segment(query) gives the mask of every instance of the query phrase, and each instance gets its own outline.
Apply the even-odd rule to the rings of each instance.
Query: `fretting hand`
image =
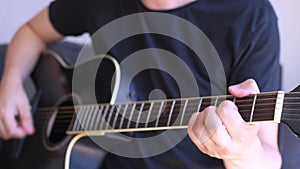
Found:
[[[195,144],[202,152],[207,154],[212,157],[218,158],[223,160],[226,167],[231,168],[238,168],[243,167],[247,168],[247,166],[252,165],[252,168],[263,168],[266,166],[262,166],[263,162],[261,161],[268,151],[277,151],[278,147],[274,146],[267,136],[261,136],[261,131],[262,125],[258,124],[249,124],[244,121],[239,113],[236,105],[230,101],[224,101],[217,107],[211,106],[203,110],[202,112],[194,113],[190,120],[188,131],[190,137]],[[229,91],[233,96],[242,97],[252,94],[256,94],[260,92],[255,81],[250,79],[240,84],[229,87]],[[261,159],[256,160],[256,157]]]

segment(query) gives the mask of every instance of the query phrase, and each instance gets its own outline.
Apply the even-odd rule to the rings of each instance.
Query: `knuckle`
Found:
[[[238,109],[236,105],[231,101],[230,100],[226,100],[224,101],[219,105],[218,109],[222,111],[224,111],[224,113],[227,112],[227,111],[232,109],[233,110],[237,110]]]
[[[216,110],[216,107],[214,106],[210,106],[206,107],[203,111],[203,112],[207,117],[207,114]]]
[[[253,79],[248,79],[247,82],[247,84],[251,87],[256,90],[260,90],[258,88],[258,86],[255,80]]]
[[[256,85],[256,81],[253,79],[251,78],[247,80],[247,83],[252,85]]]
[[[235,107],[235,105],[232,101],[228,100],[226,100],[222,102],[219,106],[219,108],[224,109],[228,108],[229,107]]]

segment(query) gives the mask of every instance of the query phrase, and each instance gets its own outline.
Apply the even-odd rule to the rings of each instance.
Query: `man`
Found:
[[[276,17],[269,2],[256,0],[242,1],[235,0],[223,2],[218,0],[209,2],[190,0],[130,0],[125,2],[120,0],[102,1],[84,1],[57,0],[43,10],[28,22],[20,28],[9,46],[5,68],[0,90],[0,136],[5,139],[16,138],[21,138],[34,133],[33,123],[30,113],[30,107],[21,83],[32,69],[37,60],[40,53],[47,45],[68,35],[77,35],[88,31],[94,38],[94,45],[105,50],[95,50],[99,53],[105,51],[116,58],[120,62],[124,61],[128,55],[146,48],[161,48],[172,51],[182,59],[194,74],[199,91],[195,94],[207,95],[216,94],[212,89],[216,86],[222,86],[222,82],[211,81],[210,73],[211,69],[205,70],[207,66],[205,61],[198,58],[196,54],[175,38],[157,34],[152,32],[151,26],[155,25],[145,12],[157,14],[175,16],[188,21],[204,32],[219,54],[224,72],[225,82],[230,94],[240,97],[259,92],[259,86],[262,91],[277,90],[279,85],[278,71],[279,61],[279,44]],[[281,159],[277,143],[277,124],[264,124],[250,125],[243,121],[234,103],[230,101],[224,101],[218,107],[214,106],[207,108],[200,113],[195,113],[191,118],[188,131],[190,138],[186,137],[172,149],[154,156],[142,158],[133,158],[109,154],[106,159],[103,168],[243,168],[280,168]],[[126,39],[111,47],[108,38],[104,39],[97,37],[97,31],[119,18],[141,13],[145,13],[135,24],[144,28],[145,34]],[[176,91],[176,86],[172,84],[168,75],[156,70],[150,70],[143,73],[148,81],[134,81],[137,94],[134,100],[144,100],[151,90],[158,88],[165,90],[168,98],[180,97],[180,92]],[[173,21],[166,20],[164,27],[192,41],[199,38],[192,33],[184,30],[181,26],[173,25]],[[135,137],[145,137],[144,133],[136,133]],[[120,27],[120,32],[130,30],[130,23],[126,30]],[[20,116],[19,124],[15,119],[16,114]],[[213,123],[206,123],[208,118],[212,118]],[[258,83],[257,87],[255,80],[245,80],[253,77]],[[158,59],[157,63],[162,63],[159,57],[154,57]],[[153,58],[156,52],[152,49]],[[216,71],[221,67],[215,66]]]

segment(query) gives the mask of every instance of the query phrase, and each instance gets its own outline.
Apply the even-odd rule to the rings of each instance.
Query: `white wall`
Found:
[[[288,91],[300,84],[300,9],[300,0],[271,0],[272,3],[277,13],[279,20],[279,26],[281,38],[281,62],[283,66],[283,90]]]
[[[10,41],[14,33],[15,33],[19,26],[25,22],[50,2],[50,0],[0,0],[0,24],[1,22],[0,31],[0,44],[2,43],[6,43]]]
[[[283,66],[283,89],[287,91],[293,88],[298,84],[300,84],[300,18],[300,9],[299,11],[300,4],[300,0],[270,0],[272,3],[277,13],[279,20],[279,25],[281,37],[281,62]],[[0,43],[8,43],[19,26],[34,15],[37,12],[52,0],[0,0]]]

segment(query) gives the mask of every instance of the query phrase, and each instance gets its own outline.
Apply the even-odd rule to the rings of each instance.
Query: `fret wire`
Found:
[[[89,128],[92,118],[91,119],[92,113],[92,107],[90,104],[88,107],[88,113],[87,111],[88,116],[87,114],[86,124],[84,125],[86,125],[85,130],[89,130]]]
[[[169,115],[167,125],[168,127],[170,124],[171,119],[173,112],[173,110],[176,102],[177,101],[173,100],[170,112],[169,111]]]
[[[102,130],[104,125],[106,116],[110,106],[111,105],[107,104],[103,115],[101,119],[101,123],[98,125],[100,125],[99,129]]]
[[[142,104],[139,111],[137,119],[135,128],[138,128],[139,122],[141,117],[141,113],[142,113],[144,107],[144,103],[142,103]]]
[[[122,128],[124,120],[126,116],[126,114],[128,107],[128,102],[125,106],[125,108],[124,108],[121,120],[119,128],[120,130]]]
[[[166,116],[163,115],[162,114],[160,119],[162,119]],[[199,105],[198,104],[198,106],[199,106]],[[86,107],[85,108],[86,110]],[[173,110],[174,110],[174,109],[173,108]]]
[[[254,95],[253,103],[251,111],[250,122],[252,122],[253,118],[254,109],[257,97],[257,94]]]
[[[96,121],[94,127],[95,130],[97,130],[97,126],[101,123],[100,122],[102,116],[102,112],[104,108],[104,107],[105,106],[101,105],[99,110],[98,105],[97,108],[97,112]]]
[[[218,98],[219,98],[217,95],[215,101],[214,106],[217,107]]]
[[[151,113],[152,115],[152,110],[154,102],[151,102],[150,109],[149,107],[147,118],[145,125],[145,128],[147,128],[150,118]]]
[[[173,106],[172,111],[173,113],[175,109],[176,110]],[[86,129],[86,125],[87,125],[85,121],[84,124],[84,125]],[[199,102],[202,101],[203,102],[202,98],[201,97]],[[168,124],[170,124],[171,121],[168,120]],[[82,110],[84,110],[88,109],[86,107]],[[201,108],[201,105],[199,105],[197,106]],[[216,99],[215,103],[216,105],[217,101]],[[269,100],[267,99],[261,99],[264,100]],[[147,118],[148,119],[151,119],[149,118],[148,117],[147,115]],[[90,117],[90,114],[87,116]],[[164,115],[160,116],[163,117],[164,117]],[[171,105],[166,106],[168,107]],[[162,118],[160,118],[157,120],[160,121],[158,120]],[[263,104],[261,105],[266,105],[264,104]],[[171,115],[167,116],[170,117],[170,116]],[[124,117],[123,120],[124,122]],[[259,100],[258,98],[257,100]],[[239,102],[241,102],[240,100]],[[149,120],[148,121],[149,124]],[[122,127],[121,125],[120,127]],[[235,98],[234,99],[235,101]],[[86,116],[85,117],[86,119]],[[122,122],[122,119],[121,120]]]
[[[107,118],[106,130],[109,129],[110,123],[110,121],[114,112],[115,106],[116,105],[112,105],[111,108],[108,119]]]
[[[88,108],[89,106],[88,112],[87,121],[86,122],[86,126],[85,130],[89,130],[89,129],[91,122],[92,118],[93,106],[89,105]]]
[[[202,102],[202,100],[204,99],[200,98],[197,109],[197,112],[200,112],[200,110]]]
[[[163,105],[164,105],[164,101],[162,101],[161,104],[160,108],[159,109],[159,110],[156,121],[156,125],[154,126],[158,127],[158,125],[162,111]]]
[[[76,120],[76,111],[75,108],[73,113],[69,124],[67,130],[72,130],[74,127]],[[33,118],[35,122],[35,117],[33,114]]]
[[[94,112],[95,116],[92,118],[94,118],[94,122],[92,126],[92,130],[96,130],[97,128],[97,126],[99,122],[98,120],[99,116],[100,112],[99,114],[100,109],[99,105],[95,105],[94,108]]]
[[[97,108],[93,105],[89,107],[91,107],[91,111],[90,115],[91,113],[90,118],[91,116],[89,125],[88,130],[92,130],[93,128],[93,126],[95,122],[95,115],[96,115],[95,111],[98,111],[94,108]]]
[[[78,117],[79,127],[79,128],[82,132],[84,129],[83,122],[85,114],[85,106],[81,107],[81,111],[80,115],[81,114],[79,119]]]
[[[261,115],[267,115],[265,114],[258,114]],[[166,124],[164,123],[159,123],[161,124]],[[272,113],[267,113],[270,114],[274,114]],[[268,120],[270,118],[265,119]],[[186,113],[186,115],[187,115],[187,114]],[[165,126],[166,125],[164,125],[164,126]]]
[[[257,106],[261,105],[262,106],[266,106],[271,105],[275,103],[276,99],[272,100],[273,101],[275,102],[273,103],[260,103],[257,101],[262,101],[258,99],[260,98],[257,98],[256,105]],[[71,109],[67,111],[63,111],[63,112],[59,114],[63,114],[61,115],[65,114],[69,115],[74,111]],[[286,102],[283,104],[288,105],[292,105],[296,104],[294,105],[300,104],[300,102],[298,103],[294,102],[290,103],[286,103]],[[252,106],[253,101],[252,99],[251,104],[240,105],[238,105],[242,107],[245,106]],[[42,116],[44,115],[38,115],[38,117]],[[206,103],[208,103],[207,101]],[[167,107],[169,107],[168,105]],[[175,110],[177,110],[176,108]]]
[[[73,128],[74,131],[77,131],[78,130],[79,132],[80,128],[79,119],[81,114],[82,113],[80,113],[82,108],[80,107],[77,114],[76,112],[75,115],[75,120]]]
[[[88,106],[84,106],[84,113],[83,118],[81,124],[82,122],[82,129],[85,130],[86,130],[86,122],[88,118],[88,112],[87,114],[89,107]]]
[[[48,113],[49,110],[54,110],[57,108],[40,108],[36,111],[39,112],[43,112]],[[276,93],[270,93],[272,94],[268,93],[262,93],[258,96],[273,96],[274,94],[274,97]],[[59,108],[60,110],[67,109],[71,109],[69,108],[73,109],[73,106],[64,106]],[[276,100],[276,98],[272,97],[273,98],[269,98],[259,99],[263,101],[264,100],[269,100],[271,99]],[[234,97],[230,95],[226,95],[224,97],[228,98],[232,98]],[[204,97],[198,97],[201,98],[214,98],[217,96],[213,97],[206,96]],[[252,101],[252,99],[245,100],[241,99],[238,101]],[[98,106],[104,105],[104,106],[107,104],[98,104]],[[75,109],[77,107],[77,108],[81,106],[76,106],[75,105]],[[182,99],[174,99],[177,100],[184,100]],[[196,99],[194,98],[188,98],[191,99]],[[290,98],[285,98],[288,99]]]
[[[130,126],[131,121],[132,123],[132,118],[134,110],[135,110],[136,104],[133,104],[132,108],[129,119],[128,120],[127,127],[129,130]]]
[[[117,119],[118,119],[120,112],[120,110],[122,106],[122,104],[119,104],[117,110],[117,111],[114,118],[112,129],[115,129]]]
[[[188,99],[186,99],[182,113],[181,122],[180,120],[180,125],[182,125],[185,114],[186,108],[187,107]]]
[[[43,112],[47,113],[49,111],[57,109],[58,108],[49,107],[51,108],[47,107],[43,107],[45,108],[40,108],[36,111],[39,112]],[[261,93],[259,94],[260,98],[262,95],[263,97],[270,96],[276,96],[277,92],[271,92],[269,93]],[[81,106],[64,106],[59,108],[61,109],[59,110],[74,108],[74,107],[77,108]],[[199,98],[214,98],[217,96],[204,96],[206,97],[197,97]],[[296,94],[298,92],[294,92],[290,93],[286,93],[287,96],[290,95]],[[224,97],[229,98],[233,98],[233,96],[231,95],[224,95]],[[261,100],[275,99],[277,99],[272,97],[273,98],[265,98]],[[105,106],[108,104],[97,104],[99,107],[99,105],[103,105]],[[193,99],[198,98],[196,97],[194,98],[190,98],[188,99]],[[183,99],[175,99],[178,100],[185,100]],[[287,99],[289,99],[289,97],[284,97]],[[249,96],[245,97],[246,98]],[[242,99],[241,101],[243,101]]]
[[[259,119],[256,121],[263,120],[271,120],[269,117],[265,118],[264,117]],[[273,115],[273,113],[266,113],[264,114],[257,114],[261,116],[269,115]],[[158,123],[160,124],[164,124],[164,125],[158,125],[161,126],[165,126],[165,125],[164,120],[163,122]],[[181,124],[180,126],[182,126]],[[298,115],[298,114],[297,113],[297,115]],[[300,116],[300,115],[299,114],[299,116]],[[249,117],[249,116],[248,115],[248,117]]]
[[[274,112],[268,113],[269,114],[265,113],[263,114],[259,114],[260,111],[269,111],[274,109],[255,109],[256,114],[257,112],[256,116],[262,116],[272,114],[274,114]],[[249,112],[241,112],[239,113],[245,117],[250,117],[250,109]],[[160,119],[165,121],[167,117],[168,116],[162,116]],[[185,114],[184,117],[189,117],[192,115],[190,114]],[[192,113],[194,112],[189,112]]]
[[[83,131],[84,130],[84,126],[83,122],[84,124],[85,115],[86,115],[85,111],[86,107],[84,106],[82,106],[81,109],[81,113],[79,114],[81,114],[79,118],[78,119],[80,127],[80,131]]]

